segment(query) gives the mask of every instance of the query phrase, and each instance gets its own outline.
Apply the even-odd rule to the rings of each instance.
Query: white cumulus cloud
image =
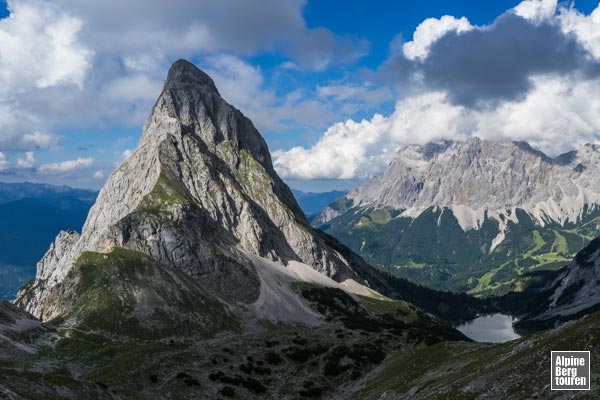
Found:
[[[17,161],[17,165],[22,168],[30,168],[34,166],[36,160],[35,157],[34,152],[30,151],[25,153],[25,158],[18,158]]]
[[[526,84],[519,95],[500,100],[485,107],[473,107],[470,102],[461,103],[451,96],[455,86],[432,87],[425,84],[408,92],[396,103],[394,111],[388,116],[376,115],[369,121],[357,122],[350,120],[332,125],[313,146],[294,148],[274,152],[274,163],[277,170],[283,177],[295,179],[341,179],[362,178],[381,174],[399,146],[410,144],[421,144],[440,139],[462,140],[471,136],[497,140],[525,140],[553,157],[587,143],[600,142],[600,77],[594,75],[593,67],[580,73],[553,73],[553,70],[524,69]],[[554,29],[554,35],[565,35],[567,44],[573,47],[572,37],[590,53],[578,51],[567,53],[582,58],[587,65],[594,66],[600,61],[600,5],[588,16],[573,8],[558,6],[556,0],[526,0],[500,18],[498,23],[481,27],[471,26],[468,21],[451,17],[426,20],[416,28],[412,41],[403,45],[404,58],[422,63],[427,62],[433,45],[449,32],[459,32],[459,38],[469,35],[496,35],[493,39],[507,40],[498,36],[508,32],[502,24],[514,23],[527,28],[522,31],[533,33],[544,22],[546,29]],[[480,87],[477,81],[468,81],[470,76],[460,76],[475,90]],[[454,39],[451,44],[458,46],[463,42]],[[466,40],[464,45],[474,44],[474,40]],[[351,93],[341,91],[341,96]],[[491,83],[486,77],[485,84]]]
[[[52,163],[42,164],[38,167],[38,171],[44,173],[62,173],[75,171],[88,168],[94,165],[95,160],[92,158],[83,158],[79,157],[79,158],[72,160],[65,161],[57,163]]]
[[[403,44],[402,49],[405,56],[408,60],[422,59],[426,58],[429,52],[430,46],[443,36],[452,31],[459,33],[470,31],[474,28],[466,17],[456,18],[452,16],[446,15],[439,19],[435,18],[429,18],[420,23],[414,32],[412,41],[407,42]]]
[[[497,140],[525,140],[551,155],[557,155],[589,142],[600,141],[600,82],[573,82],[567,78],[553,77],[534,78],[534,89],[522,101],[505,103],[496,109],[480,110],[452,104],[443,92],[431,92],[407,98],[398,102],[393,113],[387,117],[376,115],[369,121],[355,122],[351,120],[331,126],[316,144],[308,148],[295,147],[286,151],[274,151],[274,163],[277,170],[283,177],[301,179],[345,179],[370,177],[381,173],[392,159],[399,146],[410,144],[421,144],[440,139],[463,140],[471,136]]]
[[[10,90],[16,85],[24,86],[34,85],[40,88],[44,88],[61,84],[73,84],[81,87],[86,75],[91,66],[90,59],[93,53],[79,42],[79,33],[82,27],[82,21],[77,18],[64,13],[51,3],[35,0],[9,1],[10,16],[0,21],[0,79],[2,83],[2,90]]]
[[[586,15],[573,8],[562,8],[558,18],[561,26],[565,32],[573,34],[577,37],[579,41],[588,51],[592,53],[594,57],[600,59],[600,4],[590,15]]]
[[[526,19],[538,22],[548,19],[554,16],[556,12],[558,4],[558,0],[524,0],[514,8],[516,14]]]
[[[30,148],[35,149],[51,147],[59,140],[56,135],[45,133],[47,125],[47,116],[54,114],[52,108],[56,104],[60,104],[61,96],[57,91],[77,91],[82,88],[92,65],[93,52],[80,42],[82,20],[65,12],[53,3],[40,0],[8,1],[9,16],[0,20],[0,105],[2,129],[0,133],[0,143],[4,148],[25,149]],[[45,97],[48,93],[52,93],[51,97]]]

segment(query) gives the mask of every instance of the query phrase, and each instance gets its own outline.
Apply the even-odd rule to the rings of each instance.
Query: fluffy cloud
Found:
[[[39,112],[30,106],[37,101],[42,101],[46,104],[52,104],[54,100],[45,98],[43,93],[58,90],[80,90],[91,67],[92,52],[80,43],[79,36],[82,25],[81,20],[63,12],[51,3],[35,0],[9,2],[10,16],[0,21],[0,123],[3,128],[0,137],[0,147],[6,149],[36,149],[52,147],[60,140],[57,136],[45,132],[46,123],[44,110]],[[46,105],[45,110],[52,108]]]
[[[103,171],[99,170],[94,172],[93,177],[95,179],[101,179],[105,176],[104,175]]]
[[[405,54],[395,54],[385,67],[398,66],[418,77],[420,87],[413,86],[406,96],[397,102],[393,113],[386,117],[377,114],[369,121],[355,122],[351,120],[334,125],[310,148],[297,147],[274,153],[275,167],[284,177],[300,179],[343,179],[368,177],[382,172],[399,146],[441,139],[462,140],[471,136],[500,140],[525,140],[551,155],[558,155],[585,143],[600,141],[600,80],[597,75],[600,50],[600,12],[600,5],[589,17],[572,8],[556,10],[556,1],[528,0],[499,18],[490,26],[467,29],[460,32],[447,21],[446,33],[438,37],[434,34],[415,37],[408,51],[414,61]],[[443,24],[438,20],[429,24]],[[416,46],[419,41],[427,45]]]
[[[8,91],[17,83],[21,85],[32,85],[39,88],[43,88],[64,84],[71,84],[81,87],[91,65],[89,61],[93,53],[80,44],[78,35],[81,29],[82,23],[80,19],[64,14],[55,6],[47,2],[29,0],[9,3],[10,17],[0,20],[0,77],[1,84],[0,90]]]
[[[558,0],[524,0],[514,8],[515,14],[526,19],[536,22],[540,22],[551,18],[555,15],[558,3]]]
[[[459,34],[474,29],[466,17],[456,18],[452,16],[446,15],[439,19],[433,18],[428,18],[418,25],[413,35],[413,40],[402,45],[402,50],[405,57],[410,60],[423,59],[427,58],[431,45],[443,36],[450,32],[455,32]]]
[[[582,27],[582,21],[590,22],[594,16],[584,17],[576,13],[579,18],[579,25],[575,21],[576,17],[566,18],[575,12],[571,9],[561,9],[562,18],[557,15],[555,1],[540,0],[529,0],[522,3],[514,10],[509,11],[499,17],[489,26],[472,27],[467,20],[447,16],[437,19],[425,20],[415,31],[413,41],[404,44],[401,53],[394,54],[385,64],[382,71],[402,86],[413,86],[413,90],[441,90],[449,93],[449,99],[455,103],[472,107],[484,107],[495,106],[498,102],[518,100],[526,95],[532,88],[532,77],[542,75],[569,75],[576,79],[596,79],[600,74],[600,62],[577,35],[570,34],[577,29],[565,27],[563,21],[569,20],[572,25],[579,26],[579,31],[589,31]],[[588,37],[587,42],[594,40]]]
[[[102,52],[113,52],[112,46],[118,45],[120,50],[126,50],[125,62],[128,67],[139,71],[150,69],[163,59],[173,55],[187,56],[198,53],[225,52],[247,55],[266,50],[277,50],[293,58],[296,63],[308,68],[322,68],[331,63],[351,60],[361,56],[368,46],[363,40],[339,36],[324,28],[308,28],[302,14],[307,1],[253,0],[241,2],[236,0],[203,0],[199,1],[175,0],[167,2],[153,2],[149,7],[147,2],[142,0],[124,2],[116,0],[109,0],[101,2],[83,2],[76,0],[58,0],[61,7],[83,18],[86,23],[93,27],[89,34],[95,48]]]
[[[307,179],[341,179],[366,178],[381,172],[392,159],[399,145],[419,142],[423,143],[443,137],[460,136],[468,129],[462,108],[447,103],[443,93],[429,93],[411,97],[397,103],[394,113],[388,117],[377,114],[369,121],[365,120],[357,123],[351,120],[336,124],[329,128],[318,142],[310,148],[295,147],[287,151],[274,151],[274,165],[278,172],[286,178]]]
[[[333,125],[314,146],[308,148],[296,147],[289,150],[274,152],[275,167],[279,173],[288,178],[307,179],[327,178],[332,179],[364,178],[381,173],[400,145],[421,144],[440,139],[462,140],[471,136],[497,140],[525,140],[551,155],[557,155],[589,142],[600,141],[600,99],[597,95],[600,91],[600,81],[573,83],[568,78],[552,77],[534,78],[534,88],[521,102],[507,102],[495,109],[478,109],[452,104],[444,92],[432,92],[407,98],[397,103],[394,111],[388,118],[376,114],[372,120],[358,123],[351,120]]]
[[[585,15],[573,8],[562,8],[558,16],[559,22],[563,30],[567,33],[575,35],[580,43],[597,59],[600,59],[600,5],[589,16]]]
[[[381,115],[377,115],[370,121],[364,120],[358,123],[351,120],[338,123],[329,128],[316,145],[309,149],[295,147],[287,151],[274,151],[274,166],[283,177],[306,179],[327,178],[348,179],[381,169],[380,163],[385,161],[379,155],[385,150],[382,146],[382,138],[389,126],[389,121]],[[376,147],[379,151],[371,151]]]
[[[25,158],[18,158],[17,161],[17,165],[21,168],[30,168],[34,166],[36,160],[33,152],[30,151],[25,153]]]
[[[83,158],[79,157],[79,158],[62,162],[56,163],[51,163],[43,164],[38,167],[38,171],[42,173],[48,173],[52,174],[57,173],[63,173],[76,171],[89,168],[94,165],[95,161],[93,158]]]
[[[418,69],[422,72],[425,85],[438,90],[446,90],[453,102],[469,106],[486,105],[490,102],[516,100],[527,94],[532,88],[532,77],[542,75],[573,76],[575,80],[596,78],[600,72],[600,63],[592,57],[573,36],[565,34],[558,24],[545,22],[534,24],[514,14],[508,13],[498,18],[490,28],[474,30],[461,35],[448,34],[432,45],[429,56]]]

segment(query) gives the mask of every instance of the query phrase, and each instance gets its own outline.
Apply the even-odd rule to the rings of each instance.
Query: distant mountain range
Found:
[[[23,183],[8,183],[0,182],[0,205],[11,202],[27,198],[40,200],[46,203],[61,209],[86,208],[95,201],[97,195],[97,191],[84,189],[77,189],[66,186],[55,186],[46,184],[25,182]]]
[[[313,216],[319,213],[328,205],[338,198],[347,194],[348,191],[335,190],[326,192],[304,192],[299,190],[291,189],[299,205],[309,219]]]
[[[375,178],[332,203],[313,219],[313,224],[336,237],[372,264],[382,266],[397,275],[435,288],[465,291],[475,294],[500,294],[517,289],[518,277],[527,272],[558,269],[569,263],[574,255],[600,233],[600,145],[587,145],[552,159],[524,142],[491,141],[472,138],[462,142],[442,141],[420,146],[404,146],[383,175]]]
[[[34,277],[36,264],[46,251],[48,246],[59,231],[67,229],[80,230],[89,210],[97,195],[96,191],[68,188],[70,187],[30,183],[0,183],[0,299],[14,299],[18,288]]]

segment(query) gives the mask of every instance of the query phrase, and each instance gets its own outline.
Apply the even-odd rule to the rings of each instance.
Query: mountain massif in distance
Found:
[[[338,198],[346,195],[349,191],[334,190],[326,192],[306,192],[299,190],[292,190],[293,193],[300,207],[308,218],[310,219],[321,212],[328,205]]]
[[[396,157],[382,176],[375,178],[333,202],[314,219],[313,224],[334,236],[374,265],[383,267],[394,274],[434,288],[467,292],[476,295],[500,295],[510,291],[521,290],[528,273],[557,270],[569,263],[575,254],[598,235],[600,228],[600,146],[587,145],[552,159],[524,142],[501,142],[470,138],[463,142],[442,141],[420,146],[406,146],[400,149]]]
[[[597,241],[592,241],[567,268],[559,269],[557,263],[583,247],[594,233],[582,229],[581,218],[594,221],[596,209],[585,198],[579,203],[570,203],[558,192],[573,195],[575,188],[592,196],[595,176],[583,178],[585,154],[595,158],[595,148],[558,160],[545,157],[523,145],[474,141],[407,150],[410,162],[390,166],[398,169],[398,191],[386,197],[377,187],[376,180],[340,199],[320,217],[333,228],[351,210],[359,218],[353,227],[392,226],[390,221],[418,220],[423,213],[435,221],[418,231],[438,246],[443,236],[435,227],[480,235],[478,250],[488,256],[512,241],[514,226],[523,228],[525,215],[545,244],[551,232],[557,244],[542,254],[557,253],[548,275],[526,281],[521,292],[492,300],[422,287],[368,264],[342,242],[356,247],[341,234],[339,240],[311,226],[291,191],[274,171],[267,145],[250,120],[223,99],[211,78],[186,60],[172,64],[161,93],[145,125],[137,150],[110,175],[90,211],[80,233],[68,229],[58,234],[37,266],[37,277],[20,290],[14,304],[0,303],[0,392],[4,398],[176,399],[351,398],[557,398],[547,385],[550,349],[585,346],[593,352],[600,349],[598,338],[587,335],[599,318],[595,313],[568,324],[563,323],[596,311],[598,283],[594,278],[600,259]],[[465,172],[456,187],[444,191],[449,199],[463,198],[473,202],[460,209],[440,204],[415,211],[424,198],[440,192],[420,181],[429,161],[463,145],[466,156],[447,158],[468,171],[470,163],[487,165],[480,152],[487,146],[503,147],[506,154],[518,154],[510,168],[497,158],[495,167],[509,186],[518,184],[511,172],[517,163],[541,182],[549,176],[557,179],[545,201],[522,185],[507,193],[489,186],[486,195],[496,192],[498,209],[480,211],[465,178],[479,171]],[[529,332],[555,328],[508,343],[496,345],[473,342],[450,325],[481,313],[500,311],[519,314]],[[438,250],[431,252],[437,263],[422,266],[426,274],[442,264],[458,270],[458,264],[443,264]],[[514,249],[506,257],[523,269]],[[501,205],[522,195],[520,204]],[[567,239],[568,223],[578,224]],[[582,240],[579,249],[575,249],[574,238]],[[455,246],[466,246],[458,235]],[[542,252],[527,254],[534,261]]]

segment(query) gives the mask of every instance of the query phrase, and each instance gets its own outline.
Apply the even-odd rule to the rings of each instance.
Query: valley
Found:
[[[96,195],[94,191],[31,183],[16,184],[0,183],[0,299],[13,300],[19,288],[35,276],[35,266],[44,254],[53,238],[62,230],[80,230]]]

